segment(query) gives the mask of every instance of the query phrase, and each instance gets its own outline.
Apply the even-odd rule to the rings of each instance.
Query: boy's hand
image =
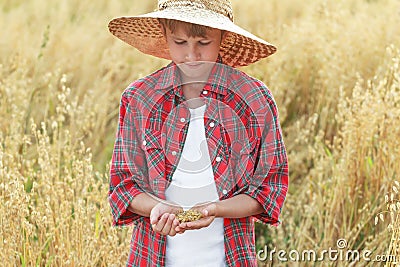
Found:
[[[198,220],[191,222],[180,223],[178,227],[177,226],[177,231],[184,230],[195,230],[207,227],[213,222],[216,216],[216,211],[217,207],[215,203],[203,203],[195,205],[192,209],[197,210],[202,213],[202,218]]]
[[[182,229],[177,229],[179,222],[175,215],[175,214],[183,209],[177,205],[173,203],[164,202],[160,202],[151,210],[150,217],[150,222],[154,231],[163,235],[175,236],[178,233],[182,233],[186,230]]]

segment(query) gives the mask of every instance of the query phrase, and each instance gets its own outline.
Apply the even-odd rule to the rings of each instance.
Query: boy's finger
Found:
[[[177,229],[177,225],[175,221],[175,219],[172,223],[172,224],[169,234],[170,236],[174,236],[177,234],[176,227]]]
[[[155,229],[156,232],[161,232],[163,229],[166,222],[168,218],[169,214],[165,213],[167,214],[163,214],[160,219],[157,223]]]
[[[173,226],[173,222],[175,218],[175,215],[173,214],[169,214],[167,217],[166,223],[165,224],[161,232],[164,235],[169,235],[171,231],[174,227]]]
[[[176,216],[175,215],[174,223],[173,221],[174,225],[178,226],[180,223]]]
[[[187,225],[186,225],[188,229],[192,229],[192,230],[196,229],[200,229],[206,227],[208,227],[211,223],[213,219],[212,217],[207,217],[209,218],[204,218],[197,221],[189,222],[188,221]]]
[[[179,234],[183,234],[186,230],[186,229],[181,228],[179,225],[175,227],[175,232]]]

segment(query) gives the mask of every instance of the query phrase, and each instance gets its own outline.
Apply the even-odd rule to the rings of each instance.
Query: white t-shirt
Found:
[[[204,120],[205,104],[203,106],[190,110],[191,116],[187,135],[181,157],[176,170],[173,175],[170,185],[166,190],[166,199],[174,202],[180,205],[186,210],[199,203],[219,200],[217,192],[206,140],[204,125]],[[225,266],[224,231],[223,222],[223,218],[215,218],[212,224],[208,227],[197,230],[189,230],[182,234],[177,234],[175,237],[167,236],[166,252],[166,267],[206,266],[215,267]]]

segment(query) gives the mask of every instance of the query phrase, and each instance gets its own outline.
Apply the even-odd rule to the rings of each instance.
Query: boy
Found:
[[[230,0],[211,1],[201,0],[191,1],[159,0],[159,10],[142,16],[115,19],[110,22],[109,29],[117,37],[147,54],[172,60],[169,65],[131,84],[124,92],[121,99],[119,125],[112,159],[109,198],[115,225],[135,224],[127,266],[257,266],[254,235],[254,219],[274,225],[279,223],[279,215],[288,189],[288,166],[275,103],[270,92],[263,83],[232,67],[248,65],[275,52],[275,47],[234,24]],[[202,214],[201,218],[192,222],[179,222],[175,214],[186,209],[197,210]]]

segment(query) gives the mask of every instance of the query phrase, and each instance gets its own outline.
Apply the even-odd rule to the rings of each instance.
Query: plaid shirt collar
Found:
[[[177,65],[173,61],[164,69],[164,73],[160,77],[154,90],[169,90],[173,89],[176,96],[182,98],[183,96],[182,84],[181,79]],[[227,93],[227,80],[226,80],[228,68],[223,64],[221,56],[218,56],[216,63],[212,69],[208,78],[208,80],[205,86],[205,90],[208,90],[219,94],[226,95]]]

